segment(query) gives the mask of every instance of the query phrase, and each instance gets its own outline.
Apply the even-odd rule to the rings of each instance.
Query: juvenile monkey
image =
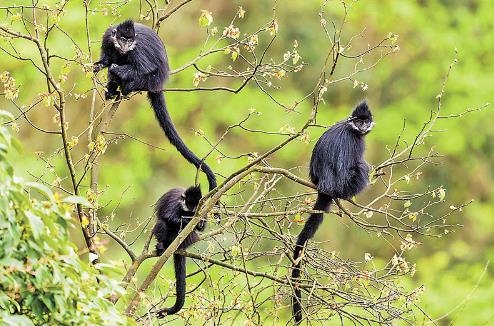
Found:
[[[162,255],[167,248],[175,239],[183,228],[188,224],[195,213],[198,204],[202,196],[199,186],[192,186],[185,190],[180,188],[175,188],[170,190],[159,199],[156,206],[156,211],[157,221],[155,226],[152,231],[157,240],[156,251],[158,255]],[[181,310],[185,302],[186,284],[186,257],[177,254],[173,255],[176,282],[176,302],[172,307],[162,309],[157,312],[159,319],[167,315],[174,314]],[[206,225],[205,221],[201,220],[193,232],[189,234],[179,247],[179,249],[185,249],[194,243],[198,241],[198,236],[196,231],[203,231]]]

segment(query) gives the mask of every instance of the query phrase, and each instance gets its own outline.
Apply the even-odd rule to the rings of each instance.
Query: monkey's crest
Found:
[[[185,204],[190,211],[195,211],[196,208],[199,202],[202,197],[202,193],[200,187],[201,186],[192,186],[188,188],[184,191],[183,197],[184,195]]]
[[[365,101],[360,102],[354,110],[351,115],[352,118],[356,118],[362,120],[372,120],[372,114],[368,106],[367,101],[363,100]]]
[[[120,35],[126,38],[134,38],[135,36],[134,20],[128,19],[118,25],[117,29]]]

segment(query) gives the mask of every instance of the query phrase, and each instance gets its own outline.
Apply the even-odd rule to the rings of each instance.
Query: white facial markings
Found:
[[[116,37],[112,36],[111,38],[113,42],[115,48],[120,50],[121,48],[121,47]]]
[[[358,127],[355,123],[356,122],[351,120],[348,122],[352,129],[357,131],[361,134],[364,135],[370,132],[373,128],[375,124],[373,121],[369,122],[365,121],[366,122],[361,122]]]
[[[136,45],[137,42],[134,40],[131,45],[130,45],[128,50],[130,51],[134,49]]]
[[[135,39],[127,39],[123,37],[119,38],[117,38],[116,34],[116,30],[114,30],[111,35],[110,38],[114,46],[120,53],[124,54],[135,49],[136,43],[137,43]]]
[[[353,129],[359,131],[359,128],[355,125],[354,121],[350,121],[349,124],[352,128]]]
[[[375,125],[375,122],[371,122],[369,126],[366,131],[367,132],[371,131]]]
[[[188,212],[190,211],[185,202],[186,201],[182,199],[181,202],[181,207],[183,211]]]

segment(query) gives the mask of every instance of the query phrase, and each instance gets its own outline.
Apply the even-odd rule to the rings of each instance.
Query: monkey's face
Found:
[[[121,29],[123,28],[117,28],[112,30],[112,34],[111,36],[114,46],[121,54],[125,54],[130,51],[134,49],[136,44],[135,37],[135,32],[133,28]]]
[[[355,132],[360,135],[364,135],[370,132],[375,124],[373,121],[372,114],[370,110],[366,101],[362,101],[364,102],[359,103],[353,111],[350,117],[346,121],[351,129]]]
[[[202,197],[202,195],[201,191],[199,187],[190,187],[183,193],[181,197],[183,210],[184,209],[185,209],[192,212],[195,212],[199,202]]]
[[[363,119],[352,117],[351,117],[348,122],[351,128],[355,131],[361,135],[365,135],[371,131],[375,124],[372,119]]]

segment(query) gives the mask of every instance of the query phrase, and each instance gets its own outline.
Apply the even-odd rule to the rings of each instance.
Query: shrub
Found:
[[[83,202],[82,198],[70,196],[63,199],[42,184],[27,182],[15,176],[13,166],[9,163],[7,154],[16,144],[4,123],[9,114],[0,111],[0,325],[37,325],[44,324],[71,325],[120,325],[127,324],[127,320],[117,310],[107,298],[116,291],[120,290],[118,283],[105,274],[110,270],[109,266],[100,264],[95,268],[78,258],[75,245],[69,240],[69,228],[74,204]]]

